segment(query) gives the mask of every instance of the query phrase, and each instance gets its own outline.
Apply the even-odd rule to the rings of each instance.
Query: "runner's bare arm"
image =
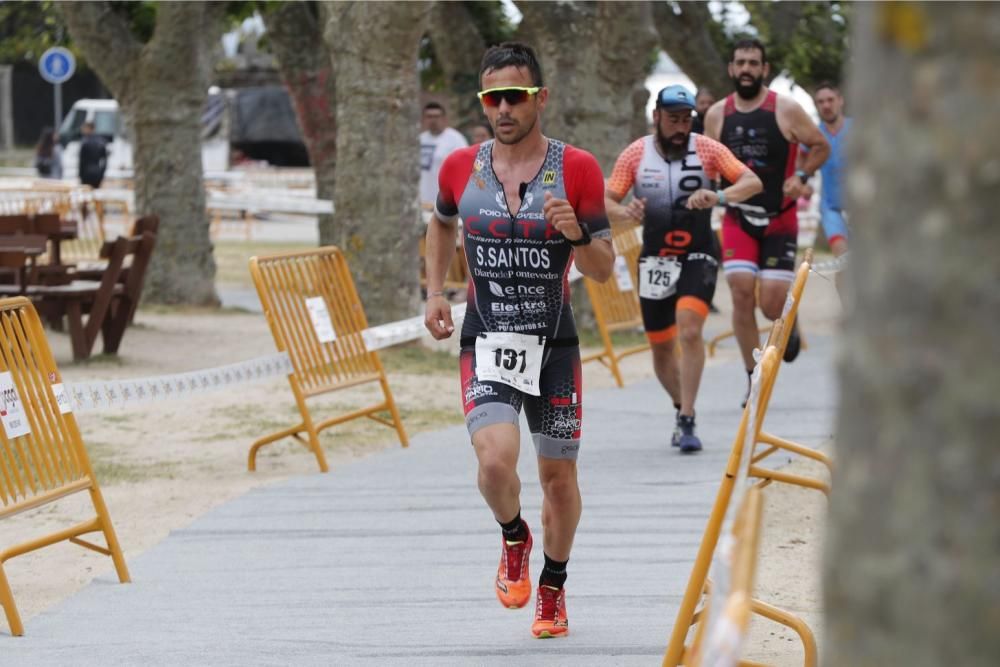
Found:
[[[719,191],[724,196],[724,203],[739,203],[764,190],[762,181],[752,170],[738,160],[728,148],[719,142],[704,136],[696,136],[696,150],[708,177],[716,181],[720,175],[732,185],[720,191],[701,189],[692,194],[687,200],[687,209],[703,209],[720,205]]]
[[[779,126],[789,141],[809,148],[802,160],[798,167],[808,175],[815,173],[827,160],[831,150],[829,144],[818,127],[796,101],[782,94],[778,99],[777,116]],[[786,180],[784,190],[786,195],[796,198],[804,194],[805,186],[796,174]]]
[[[576,268],[584,275],[599,282],[604,282],[609,279],[613,272],[615,255],[611,241],[607,239],[593,239],[589,245],[574,248]]]
[[[435,215],[431,217],[426,236],[426,254],[427,300],[425,312],[425,326],[434,338],[440,340],[448,337],[455,331],[451,315],[451,306],[443,294],[444,281],[448,267],[451,263],[456,247],[457,221],[443,222]]]
[[[627,206],[620,203],[624,197],[605,189],[605,206],[610,222],[614,225],[626,225],[630,227],[634,226],[643,222],[646,198],[633,198]]]
[[[725,97],[711,106],[706,115],[704,126],[705,128],[705,136],[720,142],[722,124],[723,126]]]
[[[612,225],[619,225],[627,227],[632,227],[643,222],[645,210],[645,199],[633,198],[626,207],[620,204],[634,185],[636,171],[642,158],[643,146],[643,139],[634,142],[621,153],[617,159],[611,175],[605,183],[605,208],[609,219]]]
[[[578,270],[586,276],[599,282],[604,282],[611,276],[614,263],[614,251],[610,240],[594,238],[588,245],[574,247],[575,262]],[[570,241],[577,241],[585,235],[572,206],[567,200],[554,197],[550,192],[546,192],[543,208],[547,222],[552,225]]]
[[[747,169],[734,183],[722,191],[727,204],[742,202],[763,190],[763,185],[759,177],[752,171]],[[709,190],[701,189],[692,194],[688,199],[687,208],[692,209],[699,209],[710,208],[720,205],[718,194]]]
[[[804,170],[804,164],[809,152],[807,147],[801,146],[796,157],[796,170]],[[814,188],[810,184],[806,184],[803,188],[801,194],[802,197],[811,198],[815,192]]]

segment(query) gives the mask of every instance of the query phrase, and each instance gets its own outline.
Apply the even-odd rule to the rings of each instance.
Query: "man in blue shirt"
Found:
[[[814,101],[821,120],[820,129],[831,146],[830,156],[820,169],[822,184],[820,203],[821,222],[828,242],[834,255],[839,257],[847,252],[849,236],[844,203],[846,168],[846,146],[852,120],[843,114],[844,100],[840,91],[833,83],[825,82],[819,85],[814,94]]]

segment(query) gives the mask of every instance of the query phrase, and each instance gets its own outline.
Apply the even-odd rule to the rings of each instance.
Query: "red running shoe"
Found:
[[[525,606],[531,597],[531,582],[529,574],[529,561],[533,542],[530,531],[525,523],[526,538],[521,541],[508,541],[502,537],[502,552],[495,584],[495,590],[497,597],[502,605],[508,608],[515,609]]]
[[[565,590],[543,585],[537,591],[535,620],[531,629],[533,635],[537,638],[550,638],[566,636],[569,631],[565,600]]]

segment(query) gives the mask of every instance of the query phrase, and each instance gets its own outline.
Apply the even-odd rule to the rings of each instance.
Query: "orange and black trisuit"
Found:
[[[721,176],[734,183],[747,169],[723,145],[705,136],[691,133],[685,153],[676,159],[667,159],[657,150],[656,139],[652,134],[639,139],[626,148],[619,157],[607,185],[609,193],[620,200],[632,189],[635,197],[645,200],[645,214],[643,222],[643,246],[641,251],[638,277],[641,308],[647,336],[652,343],[670,342],[676,335],[676,309],[689,309],[706,318],[715,289],[718,262],[712,237],[711,210],[687,210],[686,205],[689,195],[700,189],[715,189],[713,183]]]

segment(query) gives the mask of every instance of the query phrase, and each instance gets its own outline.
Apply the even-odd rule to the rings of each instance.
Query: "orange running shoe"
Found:
[[[536,603],[536,617],[531,629],[533,635],[537,638],[550,638],[566,636],[569,631],[565,600],[565,590],[543,585],[538,588]]]
[[[527,536],[523,541],[508,541],[502,537],[502,552],[495,584],[496,595],[502,605],[508,608],[515,609],[525,606],[531,597],[531,583],[529,573],[529,563],[531,550],[533,542],[530,531],[526,523],[524,523]]]

